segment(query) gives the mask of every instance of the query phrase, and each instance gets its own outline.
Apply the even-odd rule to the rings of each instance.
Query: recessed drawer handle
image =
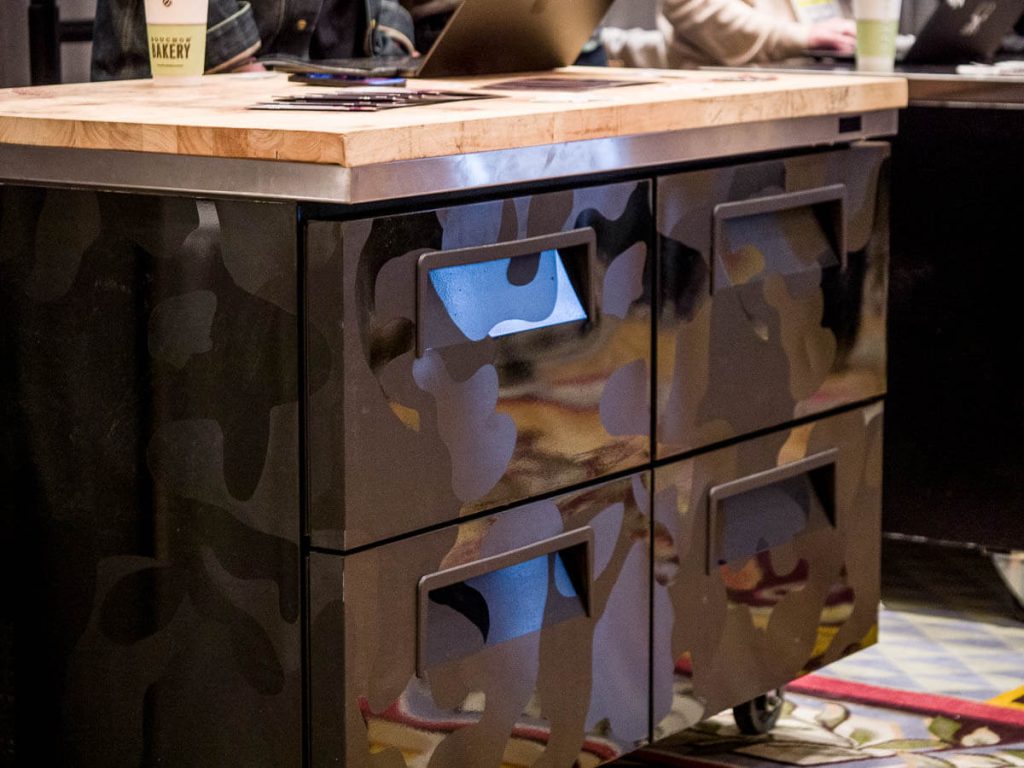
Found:
[[[417,628],[417,674],[422,677],[429,668],[470,656],[484,649],[534,632],[569,619],[590,614],[594,534],[590,526],[567,532],[541,542],[422,577],[419,582]]]
[[[846,265],[845,184],[836,184],[809,190],[768,196],[716,205],[713,212],[711,292],[761,280],[767,274],[795,274],[817,266]]]
[[[838,449],[832,448],[797,461],[712,487],[708,499],[708,529],[706,573],[710,575],[715,567],[739,560],[745,560],[759,553],[786,543],[801,534],[825,525],[835,526],[835,489]]]
[[[429,349],[499,337],[568,323],[594,320],[596,235],[591,227],[478,247],[424,253],[419,257],[417,276],[417,357]]]

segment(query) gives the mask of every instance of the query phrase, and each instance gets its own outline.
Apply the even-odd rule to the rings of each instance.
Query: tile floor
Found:
[[[883,542],[882,585],[879,644],[824,668],[819,674],[882,686],[987,701],[1024,685],[1024,616],[986,554],[978,549],[937,545],[890,537]]]
[[[834,677],[887,687],[986,701],[1024,685],[1024,625],[1012,626],[883,607],[880,616],[880,640],[878,644],[829,666],[817,673],[822,676]]]
[[[1024,686],[1024,613],[1002,581],[986,553],[976,548],[943,546],[890,537],[883,542],[882,569],[882,609],[880,613],[879,643],[821,670],[819,674],[871,684],[986,701]]]

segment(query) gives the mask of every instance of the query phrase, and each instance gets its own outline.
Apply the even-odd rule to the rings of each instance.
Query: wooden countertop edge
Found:
[[[9,122],[0,116],[0,144],[7,144],[76,149],[96,149],[228,158],[308,162],[346,166],[345,136],[330,132],[275,130],[194,125],[160,125],[141,123],[55,119],[35,116],[22,116]],[[288,145],[297,144],[305,147],[300,157],[287,150]]]
[[[464,120],[456,134],[433,134],[429,151],[419,154],[397,151],[411,143],[418,128],[393,128],[375,132],[359,132],[346,137],[345,148],[349,167],[371,164],[387,149],[396,161],[431,156],[440,156],[633,135],[637,135],[635,109],[644,108],[643,133],[658,133],[786,119],[902,108],[907,104],[906,81],[891,79],[880,83],[838,88],[834,85],[822,88],[829,96],[824,100],[801,89],[760,94],[721,94],[687,99],[684,114],[676,101],[652,102],[640,106],[633,104],[607,105],[601,110],[573,109],[541,116],[528,115],[505,118],[514,125],[517,119],[530,123],[530,136],[542,135],[539,141],[519,141],[526,133],[509,136],[503,141],[496,141],[486,121]]]
[[[569,102],[556,111],[550,104],[516,104],[519,113],[496,115],[482,102],[463,102],[454,118],[452,110],[423,114],[419,123],[378,124],[369,117],[356,124],[350,120],[335,131],[328,130],[211,125],[191,115],[176,123],[112,121],[50,117],[43,114],[0,114],[0,143],[85,149],[108,149],[201,156],[334,164],[349,168],[383,163],[637,134],[636,110],[644,109],[643,133],[656,133],[784,119],[900,108],[907,104],[907,82],[900,78],[858,79],[838,85],[833,78],[822,78],[820,83],[787,88],[784,81],[769,83],[756,92],[740,90],[680,98],[653,98],[641,103]]]

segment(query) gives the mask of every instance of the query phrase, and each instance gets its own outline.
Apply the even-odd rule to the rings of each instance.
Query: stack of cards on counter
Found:
[[[403,88],[366,86],[362,87],[347,87],[332,91],[321,91],[276,97],[271,101],[251,105],[248,109],[271,110],[370,112],[399,108],[495,97],[489,95],[436,90],[411,90]]]

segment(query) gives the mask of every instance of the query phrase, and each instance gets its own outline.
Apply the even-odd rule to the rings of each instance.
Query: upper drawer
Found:
[[[648,257],[653,230],[649,183],[641,182],[566,191],[364,220],[308,224],[307,323],[311,532],[313,544],[345,550],[644,464],[649,459],[651,320]]]
[[[861,144],[846,150],[681,174],[658,180],[658,224],[661,276],[657,312],[658,343],[656,453],[660,458],[784,423],[793,419],[885,393],[886,342],[885,325],[889,241],[887,171],[888,144]]]

